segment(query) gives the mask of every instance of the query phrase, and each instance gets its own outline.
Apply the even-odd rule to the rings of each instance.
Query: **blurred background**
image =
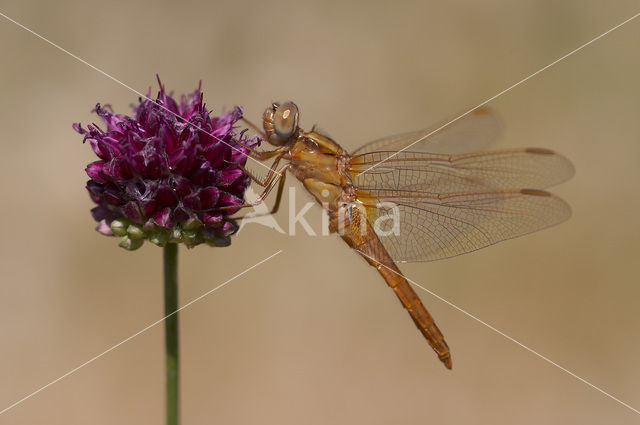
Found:
[[[453,371],[444,369],[379,275],[335,236],[311,237],[299,227],[293,237],[257,224],[248,224],[226,250],[203,247],[180,251],[180,297],[182,305],[281,249],[283,253],[181,312],[183,424],[565,424],[640,423],[638,415],[421,290],[417,290],[447,338],[453,354]],[[215,112],[239,103],[255,122],[272,100],[294,100],[301,107],[303,128],[316,124],[350,151],[375,138],[425,127],[471,108],[640,11],[636,2],[563,1],[357,2],[203,1],[26,1],[1,3],[0,11],[139,91],[156,90],[155,73],[176,93],[191,92],[202,78],[206,102]],[[408,277],[627,403],[640,408],[640,291],[637,268],[640,228],[640,101],[640,23],[637,19],[491,102],[506,124],[497,147],[541,146],[562,152],[576,164],[575,178],[552,190],[572,204],[573,218],[560,226],[449,260],[401,266]],[[149,244],[130,254],[94,231],[84,168],[95,156],[70,124],[97,121],[91,110],[97,102],[111,103],[118,112],[128,113],[138,96],[3,18],[0,22],[0,191],[1,197],[0,410],[162,317],[161,249]],[[163,327],[158,325],[0,416],[0,424],[163,424]],[[287,229],[289,198],[275,218]],[[310,223],[320,223],[320,210],[316,206],[306,216]],[[311,199],[298,189],[296,199],[299,208]]]

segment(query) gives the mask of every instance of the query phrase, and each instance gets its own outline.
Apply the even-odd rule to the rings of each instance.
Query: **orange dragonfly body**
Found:
[[[453,123],[433,131],[426,130],[387,138],[372,142],[349,154],[334,141],[314,130],[305,131],[298,127],[298,108],[294,103],[274,104],[263,115],[263,132],[256,128],[268,142],[278,148],[265,152],[251,151],[251,156],[257,160],[276,159],[264,181],[249,175],[266,189],[253,205],[262,202],[278,183],[275,211],[279,205],[286,171],[292,172],[329,214],[329,230],[340,235],[349,246],[359,252],[384,278],[445,366],[450,369],[452,364],[450,350],[435,322],[395,262],[429,261],[458,255],[560,223],[570,217],[571,209],[563,200],[542,189],[569,179],[573,174],[573,166],[566,158],[547,149],[531,148],[463,153],[467,147],[485,144],[496,137],[501,125],[487,109],[478,109]],[[281,160],[288,162],[278,169]]]

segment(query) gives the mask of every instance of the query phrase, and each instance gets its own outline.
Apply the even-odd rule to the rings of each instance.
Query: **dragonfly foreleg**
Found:
[[[275,159],[268,172],[266,178],[265,176],[264,182],[257,177],[242,165],[238,165],[239,168],[255,182],[261,186],[265,188],[273,177],[280,160],[283,158],[280,156]]]
[[[266,213],[260,214],[251,215],[251,217],[258,217],[275,214],[279,209],[281,202],[284,185],[286,177],[286,173],[278,178],[278,187],[275,201],[274,205],[270,211]],[[245,218],[245,216],[238,217],[233,218],[239,220]],[[254,206],[258,204],[246,205],[249,206]]]
[[[242,117],[241,120],[243,121],[251,128],[261,137],[266,140],[267,138],[266,134],[263,132],[261,128],[260,128],[252,122],[244,117]]]
[[[263,161],[283,153],[287,150],[283,147],[269,151],[258,151],[251,147],[242,143],[238,141],[236,143],[240,146],[248,150],[249,152],[247,155],[252,158],[259,161]]]
[[[276,212],[279,206],[280,201],[285,178],[285,174],[291,165],[287,164],[274,173],[269,182],[265,185],[266,187],[262,194],[254,201],[238,206],[229,206],[217,208],[221,210],[230,209],[236,209],[243,208],[254,207],[262,203],[273,189],[277,183],[280,183],[276,199],[276,204],[273,209],[270,213]]]

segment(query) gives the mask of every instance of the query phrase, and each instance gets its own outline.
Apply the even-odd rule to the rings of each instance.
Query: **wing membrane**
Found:
[[[440,193],[480,190],[508,189],[525,187],[544,188],[566,181],[573,175],[574,169],[571,163],[564,157],[550,150],[537,148],[527,148],[452,155],[412,152],[370,152],[352,158],[350,172],[353,183],[359,189],[413,190]],[[379,164],[374,168],[370,167],[375,164]]]
[[[383,245],[394,259],[400,262],[431,261],[471,252],[507,239],[513,238],[557,224],[569,218],[571,211],[569,206],[562,200],[545,191],[532,189],[450,193],[441,194],[413,191],[372,189],[374,190],[358,190],[358,198],[365,206],[368,219],[373,226]]]
[[[351,154],[358,155],[375,151],[398,151],[410,146],[409,151],[426,151],[434,153],[458,153],[487,148],[498,137],[502,130],[502,123],[487,107],[479,108],[452,122],[448,121],[442,124],[423,130],[393,136],[375,140],[364,145]]]
[[[556,185],[569,179],[574,173],[573,165],[564,157],[547,149],[532,148],[466,153],[489,145],[500,133],[503,125],[487,108],[480,108],[452,123],[426,130],[380,139],[365,145],[353,153],[349,170],[359,200],[365,208],[368,220],[373,226],[384,247],[395,260],[401,262],[430,261],[459,255],[554,225],[568,219],[571,213],[570,207],[564,201],[541,189]]]

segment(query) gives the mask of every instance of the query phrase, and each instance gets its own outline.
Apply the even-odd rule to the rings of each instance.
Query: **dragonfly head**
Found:
[[[263,117],[263,127],[269,143],[276,146],[281,146],[293,141],[297,138],[299,130],[298,124],[299,112],[298,107],[292,102],[287,102],[282,104],[277,103],[273,103],[270,107],[265,110]]]

